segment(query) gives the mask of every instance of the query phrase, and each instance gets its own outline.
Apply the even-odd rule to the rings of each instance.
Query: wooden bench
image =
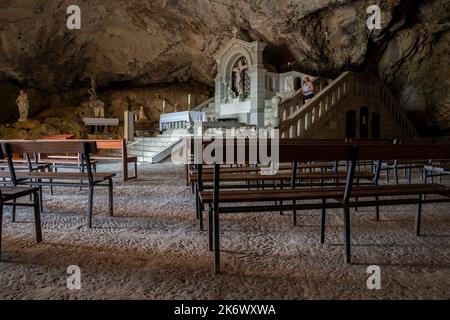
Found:
[[[0,186],[0,262],[1,260],[2,229],[3,220],[4,206],[12,206],[14,212],[17,206],[32,207],[34,208],[35,227],[36,239],[38,243],[42,242],[41,219],[40,214],[38,188],[23,187],[9,186]],[[27,197],[32,195],[33,199],[33,204],[25,203],[17,203],[17,200],[24,197]],[[0,160],[4,160],[4,152],[0,146]]]
[[[331,139],[309,140],[292,138],[294,139],[281,139],[280,143],[299,144],[344,144],[373,145],[388,144],[392,141],[385,139]],[[185,141],[185,148],[188,148],[185,170],[186,185],[193,184],[191,180],[191,175],[197,173],[196,166],[191,164],[193,157],[193,152],[195,149],[195,142],[188,138]],[[303,169],[313,171],[316,169],[330,169],[337,170],[339,163],[334,160],[333,164],[320,162],[298,164],[298,168],[299,170]],[[261,167],[255,166],[246,167],[238,166],[239,167],[232,166],[228,168],[227,166],[222,166],[221,172],[233,172],[237,173],[242,172],[248,172],[259,171]],[[291,170],[291,164],[279,163],[279,170],[287,169]],[[204,148],[212,142],[211,138],[210,139],[202,140],[202,148]],[[205,173],[212,172],[213,168],[208,168],[208,166],[204,166],[203,171]],[[361,162],[358,164],[368,164],[365,162]],[[372,170],[373,163],[369,163]],[[235,140],[234,144],[239,140]]]
[[[113,181],[114,173],[93,173],[90,161],[91,155],[97,152],[96,142],[70,141],[22,141],[18,142],[4,143],[2,148],[6,151],[9,167],[9,172],[0,172],[0,177],[9,178],[13,186],[23,185],[30,186],[37,186],[39,190],[40,209],[43,210],[42,186],[83,187],[88,187],[88,221],[89,227],[92,227],[94,188],[98,186],[107,187],[109,192],[109,214],[113,215]],[[14,153],[31,154],[63,154],[68,153],[81,154],[86,164],[86,173],[70,172],[30,172],[16,171],[12,160]]]
[[[411,184],[390,186],[378,184],[381,166],[381,161],[399,160],[434,159],[450,159],[450,145],[385,145],[381,146],[367,145],[297,145],[280,143],[277,147],[280,155],[280,161],[293,163],[292,175],[295,180],[295,163],[309,161],[327,161],[342,160],[350,163],[344,187],[297,188],[293,182],[291,189],[277,190],[225,190],[221,188],[222,178],[219,164],[214,164],[214,186],[212,191],[200,191],[201,202],[208,205],[209,245],[214,252],[214,271],[220,274],[220,215],[233,213],[254,212],[261,212],[309,210],[321,209],[321,243],[324,240],[326,209],[342,209],[344,213],[344,256],[347,263],[351,263],[350,238],[350,208],[365,207],[375,207],[378,215],[379,206],[388,206],[411,204],[417,204],[416,223],[416,234],[420,236],[422,205],[428,203],[437,203],[450,202],[450,187],[438,184]],[[378,164],[373,185],[365,186],[356,186],[354,181],[356,168],[358,161],[368,161],[374,159]],[[274,200],[292,202],[292,204],[272,204]],[[424,199],[424,195],[435,195],[439,198]]]
[[[121,154],[118,156],[112,155],[108,156],[98,155],[94,155],[91,159],[98,160],[121,160],[122,164],[122,175],[123,181],[127,181],[133,179],[138,179],[137,168],[137,157],[128,155],[126,140],[122,139],[120,140],[95,140],[98,150],[103,150],[107,149],[112,150],[120,150]],[[129,164],[133,164],[133,175],[129,176]]]
[[[71,140],[69,141],[88,142],[95,142],[97,146],[98,151],[114,150],[112,151],[120,150],[120,155],[110,154],[106,155],[97,153],[91,156],[91,164],[95,173],[96,166],[100,160],[120,160],[122,163],[122,177],[124,182],[133,179],[137,179],[137,157],[128,155],[126,140],[122,139],[117,140]],[[57,155],[53,154],[52,155],[48,155],[44,158],[40,157],[40,161],[45,161],[49,163],[52,163],[53,167],[60,168],[69,168],[73,167],[78,168],[83,173],[87,165],[82,161],[81,154],[61,154]],[[133,175],[129,176],[129,164],[133,164]],[[41,141],[49,141],[47,140],[38,140]]]
[[[264,167],[257,166],[249,167],[229,167],[221,168],[221,182],[228,183],[220,185],[221,189],[249,189],[282,188],[294,185],[298,187],[304,185],[306,180],[309,186],[341,185],[347,176],[346,172],[340,171],[336,171],[338,166],[338,161],[295,163],[296,176],[292,181],[292,164],[282,163],[278,165],[279,171],[273,175],[265,175],[259,174]],[[191,169],[189,181],[193,184],[193,188],[196,196],[196,216],[199,221],[200,230],[203,230],[203,212],[204,208],[199,195],[201,191],[213,188],[213,172],[211,168],[203,169],[204,165],[200,165],[197,169]],[[372,172],[359,171],[354,174],[359,186],[361,180],[373,181],[374,176]],[[281,139],[283,145],[287,143],[296,145],[311,144],[311,141],[307,141],[292,139]],[[202,149],[206,148],[212,141],[202,141]],[[191,154],[188,158],[193,159],[192,154],[192,150],[196,150],[194,146],[190,145],[190,150]],[[293,219],[293,224],[297,225],[297,217],[294,212]],[[234,145],[243,143],[241,141],[233,140]],[[336,142],[336,144],[349,145],[347,142]],[[320,169],[319,173],[314,169]],[[331,168],[333,171],[326,171]],[[280,205],[284,202],[280,200]],[[306,170],[310,172],[303,172]]]

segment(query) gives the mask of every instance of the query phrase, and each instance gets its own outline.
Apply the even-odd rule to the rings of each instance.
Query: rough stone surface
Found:
[[[246,40],[261,40],[268,43],[266,54],[267,61],[277,67],[293,61],[298,62],[301,70],[312,74],[334,76],[346,69],[362,70],[381,75],[388,80],[405,109],[414,117],[416,124],[423,128],[435,127],[445,131],[449,126],[449,107],[448,57],[449,3],[445,0],[389,0],[379,1],[382,11],[382,29],[371,32],[366,27],[366,8],[374,2],[366,0],[265,1],[189,0],[171,1],[111,0],[82,2],[82,31],[69,31],[66,27],[66,9],[70,1],[26,1],[7,0],[0,3],[0,78],[45,91],[58,92],[85,86],[90,76],[94,74],[99,85],[104,88],[119,83],[138,85],[196,81],[211,86],[215,71],[214,55],[232,36],[233,28],[239,28],[238,36]]]
[[[414,233],[415,206],[386,207],[381,209],[381,222],[375,222],[373,207],[352,212],[352,252],[354,265],[345,265],[343,259],[342,232],[343,222],[342,211],[329,211],[327,223],[326,244],[319,245],[319,211],[304,212],[299,217],[299,226],[293,228],[290,215],[281,216],[277,213],[238,214],[222,217],[222,275],[214,276],[212,270],[213,258],[207,247],[207,233],[199,231],[195,216],[195,201],[190,189],[184,186],[183,167],[169,164],[139,166],[140,180],[124,183],[115,181],[115,217],[109,217],[106,211],[108,197],[103,187],[96,190],[94,228],[89,230],[86,225],[87,190],[56,188],[55,196],[45,195],[46,212],[43,216],[43,244],[34,244],[32,217],[29,209],[20,210],[18,223],[10,223],[9,213],[5,213],[2,255],[0,266],[0,299],[358,299],[450,299],[450,283],[449,204],[425,205],[423,219],[423,236],[417,238]],[[81,267],[81,290],[67,290],[67,268],[70,264]],[[382,267],[381,290],[368,290],[366,283],[369,276],[367,269],[371,264]],[[100,165],[100,171],[120,168]]]

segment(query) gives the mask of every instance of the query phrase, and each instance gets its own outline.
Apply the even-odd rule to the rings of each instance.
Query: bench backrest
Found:
[[[5,146],[9,152],[13,153],[36,154],[71,153],[83,154],[87,152],[91,154],[97,152],[97,148],[95,143],[88,142],[74,141],[49,141],[41,140],[39,141],[22,141],[6,142]]]
[[[329,161],[338,160],[351,160],[351,153],[349,153],[350,147],[354,145],[384,145],[389,144],[388,140],[379,139],[371,140],[365,140],[354,142],[350,142],[342,140],[314,140],[292,139],[281,139],[272,145],[270,140],[265,140],[269,151],[272,147],[279,148],[280,162],[302,161],[323,160]],[[242,145],[245,144],[249,146],[259,146],[261,140],[251,139],[234,139],[229,140],[223,140],[223,153],[226,154],[226,149],[230,150],[234,144],[235,155],[237,149],[241,147],[241,158],[242,156]],[[194,160],[194,153],[200,150],[199,142],[191,139],[187,138],[184,146],[188,148],[188,152],[185,154],[187,162]],[[215,140],[205,139],[201,141],[201,150],[205,150],[209,146],[215,143]],[[244,162],[256,163],[254,157],[252,162],[247,154],[250,151],[246,151],[245,159],[248,159]],[[333,159],[332,153],[337,157]],[[316,155],[319,158],[315,159]],[[194,162],[198,163],[198,160]],[[251,147],[246,147],[250,149]]]
[[[98,149],[126,149],[126,144],[125,140],[97,140],[95,141]]]
[[[300,143],[292,143],[292,141],[282,141],[272,144],[269,141],[265,144],[260,144],[260,141],[255,140],[243,141],[232,141],[203,143],[201,148],[191,145],[190,154],[194,156],[194,152],[200,152],[203,154],[190,157],[197,165],[201,162],[212,164],[210,159],[205,160],[209,155],[217,160],[218,164],[257,164],[266,163],[268,159],[281,163],[299,161],[297,162],[316,161],[352,160],[353,148],[353,144],[343,143]]]
[[[13,158],[13,154],[18,153],[27,155],[28,162],[30,171],[32,169],[30,160],[31,155],[42,154],[60,154],[64,153],[77,154],[81,154],[81,160],[86,163],[86,167],[89,181],[93,183],[92,169],[90,163],[90,154],[97,152],[96,144],[91,142],[69,141],[44,141],[4,141],[2,144],[2,148],[7,155],[9,171],[12,182],[17,185],[17,180]]]
[[[398,145],[380,145],[376,146],[364,145],[358,145],[357,160],[422,160],[445,159],[450,159],[450,144],[400,144]]]

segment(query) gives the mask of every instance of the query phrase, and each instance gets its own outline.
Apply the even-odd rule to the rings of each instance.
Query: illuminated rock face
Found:
[[[61,1],[10,1],[0,3],[0,80],[9,80],[18,85],[40,89],[43,94],[74,91],[86,86],[91,74],[95,74],[100,89],[118,85],[140,86],[173,82],[195,82],[212,87],[216,66],[213,56],[233,37],[233,30],[238,29],[237,36],[245,40],[260,40],[267,43],[266,60],[276,68],[296,60],[304,73],[335,76],[345,69],[364,70],[385,77],[391,85],[404,108],[417,117],[417,124],[425,127],[434,126],[447,130],[450,124],[448,69],[448,62],[449,15],[448,0],[411,1],[401,0],[382,1],[382,29],[371,32],[366,27],[367,9],[372,1],[329,0],[293,1],[289,0],[265,1],[215,1],[207,0],[149,1],[131,0],[80,1],[81,13],[81,30],[68,30],[66,26],[66,7],[72,3]]]

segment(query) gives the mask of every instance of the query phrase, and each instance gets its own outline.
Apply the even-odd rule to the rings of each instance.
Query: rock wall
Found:
[[[67,0],[54,1],[34,0],[3,0],[0,4],[0,80],[7,80],[24,86],[39,89],[45,96],[54,95],[59,96],[61,92],[76,92],[86,86],[88,77],[95,75],[100,88],[140,87],[164,83],[198,83],[211,87],[216,71],[213,56],[232,36],[233,29],[237,28],[239,37],[246,40],[261,40],[269,43],[265,55],[269,63],[278,69],[289,62],[297,62],[302,72],[319,75],[335,76],[344,70],[366,71],[385,78],[418,127],[425,133],[431,128],[443,131],[449,129],[450,117],[448,66],[449,56],[449,2],[445,0],[376,0],[382,10],[382,30],[370,31],[366,25],[366,8],[375,2],[370,0],[314,0],[304,1],[282,0],[251,1],[245,0],[158,0],[152,1],[128,0],[78,1],[82,11],[82,30],[70,30],[66,28],[66,8],[73,3]]]

